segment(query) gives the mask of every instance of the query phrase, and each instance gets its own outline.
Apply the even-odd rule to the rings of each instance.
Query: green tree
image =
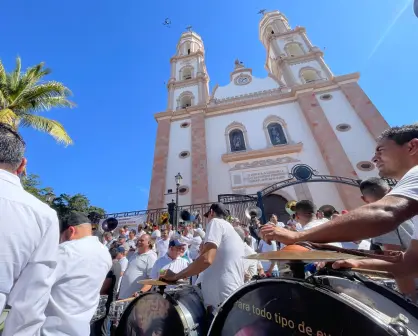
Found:
[[[47,196],[52,195],[53,195],[53,189],[50,187],[41,187],[41,182],[39,176],[35,174],[30,174],[21,178],[21,180],[23,188],[28,192],[39,199],[44,202],[47,202]]]
[[[74,195],[62,194],[57,197],[54,196],[54,190],[50,187],[41,187],[41,182],[39,176],[34,174],[31,174],[22,178],[22,184],[25,190],[44,202],[50,204],[57,212],[59,218],[63,218],[71,211],[79,211],[87,214],[91,212],[96,212],[102,215],[106,214],[104,209],[90,204],[90,200],[84,195],[79,193]],[[48,202],[48,197],[50,197],[53,196],[53,200]]]
[[[61,142],[67,145],[72,144],[72,140],[63,127],[59,122],[40,116],[38,113],[58,107],[73,107],[75,104],[68,100],[71,91],[61,83],[54,81],[44,81],[44,77],[52,72],[50,69],[44,67],[44,63],[40,63],[27,69],[23,74],[21,68],[21,59],[17,56],[15,69],[11,72],[7,73],[0,59],[0,121],[12,125],[16,130],[20,127],[29,127],[50,134],[56,141]]]

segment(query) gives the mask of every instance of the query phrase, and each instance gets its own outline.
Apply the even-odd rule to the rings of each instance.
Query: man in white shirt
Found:
[[[279,276],[278,267],[276,262],[266,261],[261,261],[262,266],[264,271],[267,276],[277,277]],[[268,252],[277,251],[277,245],[275,241],[271,241],[267,242],[263,240],[260,240],[258,248],[259,253],[264,253]]]
[[[398,261],[393,263],[374,259],[368,259],[337,261],[332,267],[353,267],[386,271],[391,273],[400,278],[408,276],[418,277],[418,124],[399,127],[393,127],[383,132],[378,141],[373,161],[375,163],[381,177],[397,179],[398,183],[391,191],[380,200],[363,206],[320,226],[300,232],[292,232],[269,226],[262,227],[261,234],[269,239],[274,239],[289,244],[299,241],[325,242],[340,241],[353,241],[375,237],[394,230],[402,223],[411,218],[414,225],[414,233],[411,243],[406,252]]]
[[[295,212],[296,218],[298,222],[301,226],[301,231],[305,231],[310,229],[314,227],[322,225],[328,222],[329,220],[325,218],[323,219],[316,219],[316,208],[314,204],[309,200],[302,200],[297,202],[295,206]],[[329,245],[332,245],[338,247],[342,247],[342,244],[334,242]]]
[[[185,248],[185,244],[176,239],[169,242],[169,248],[166,254],[160,257],[155,263],[152,269],[151,274],[151,279],[158,280],[160,276],[160,272],[168,269],[176,273],[177,273],[185,269],[189,264],[185,259],[181,257],[182,253],[183,253]]]
[[[128,267],[123,276],[121,282],[119,297],[119,299],[125,299],[133,296],[136,292],[149,290],[152,286],[143,286],[137,282],[141,280],[149,279],[151,275],[151,271],[157,258],[156,253],[152,249],[153,246],[150,235],[144,234],[138,239],[137,246],[137,252],[132,257],[129,262]]]
[[[111,233],[110,232],[106,232],[103,234],[104,240],[104,244],[109,250],[112,246],[116,241],[113,237]]]
[[[143,235],[147,233],[144,230],[144,223],[143,225],[142,223],[138,225],[138,229],[137,238],[138,239]]]
[[[23,189],[18,175],[24,171],[26,161],[24,157],[25,145],[23,140],[10,126],[0,123],[0,257],[0,314],[6,306],[11,307],[5,323],[2,336],[15,336],[38,335],[45,318],[44,312],[48,302],[49,296],[54,280],[53,273],[57,264],[56,259],[59,241],[59,226],[56,212]]]
[[[106,248],[92,233],[91,223],[87,216],[79,212],[71,212],[68,217],[61,220],[61,243],[59,247],[55,283],[52,288],[49,302],[45,311],[46,320],[41,330],[41,336],[57,336],[61,335],[84,336],[90,334],[90,323],[98,305],[101,287],[112,265],[111,256]]]
[[[123,275],[126,270],[128,266],[128,260],[126,256],[126,252],[124,247],[123,246],[119,246],[117,249],[118,253],[117,257],[116,257],[121,267],[121,276],[123,276]]]
[[[193,262],[184,270],[178,273],[167,270],[162,277],[168,281],[175,281],[196,275],[204,271],[204,277],[201,284],[204,303],[208,308],[208,312],[212,313],[227,297],[244,283],[244,270],[242,258],[244,255],[244,251],[241,239],[230,223],[224,220],[229,213],[223,203],[213,203],[209,210],[204,216],[210,220],[208,224],[204,241],[204,245],[198,258]]]
[[[167,253],[170,240],[169,239],[168,229],[162,229],[161,234],[161,239],[157,240],[156,245],[157,253],[158,257],[162,257],[163,256]]]
[[[243,259],[244,271],[244,282],[246,282],[250,281],[253,277],[254,276],[258,274],[260,275],[264,275],[264,271],[262,268],[261,262],[256,260]],[[245,243],[243,244],[244,250],[244,256],[247,256],[252,255],[257,253],[246,243],[245,242],[245,233],[243,229],[239,226],[235,226],[234,228],[243,242]]]

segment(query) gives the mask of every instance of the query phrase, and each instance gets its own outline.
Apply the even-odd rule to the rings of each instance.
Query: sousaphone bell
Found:
[[[110,232],[114,230],[118,225],[118,220],[115,218],[112,217],[105,219],[101,225],[103,231],[106,232]]]
[[[245,209],[245,216],[249,219],[253,221],[256,219],[260,219],[262,215],[262,211],[259,207],[255,206],[251,206]]]

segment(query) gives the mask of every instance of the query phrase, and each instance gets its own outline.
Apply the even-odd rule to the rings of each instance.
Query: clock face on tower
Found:
[[[250,83],[252,79],[251,80],[251,76],[247,75],[245,75],[241,74],[235,78],[235,84],[238,85],[245,85]]]

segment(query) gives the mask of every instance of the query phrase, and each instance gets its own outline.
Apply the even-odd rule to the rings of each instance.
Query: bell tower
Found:
[[[167,110],[170,111],[176,111],[188,108],[194,106],[207,105],[209,94],[209,75],[208,77],[205,61],[205,54],[203,42],[200,36],[190,29],[182,34],[176,48],[176,54],[170,59],[171,67],[171,72],[167,87],[169,92]]]
[[[289,87],[310,83],[329,80],[334,77],[331,71],[323,59],[323,52],[317,47],[313,46],[311,42],[308,38],[304,27],[299,27],[291,28],[286,17],[281,13],[277,11],[264,13],[259,25],[259,37],[266,49],[267,53],[266,62],[265,66],[267,70],[285,83]]]

